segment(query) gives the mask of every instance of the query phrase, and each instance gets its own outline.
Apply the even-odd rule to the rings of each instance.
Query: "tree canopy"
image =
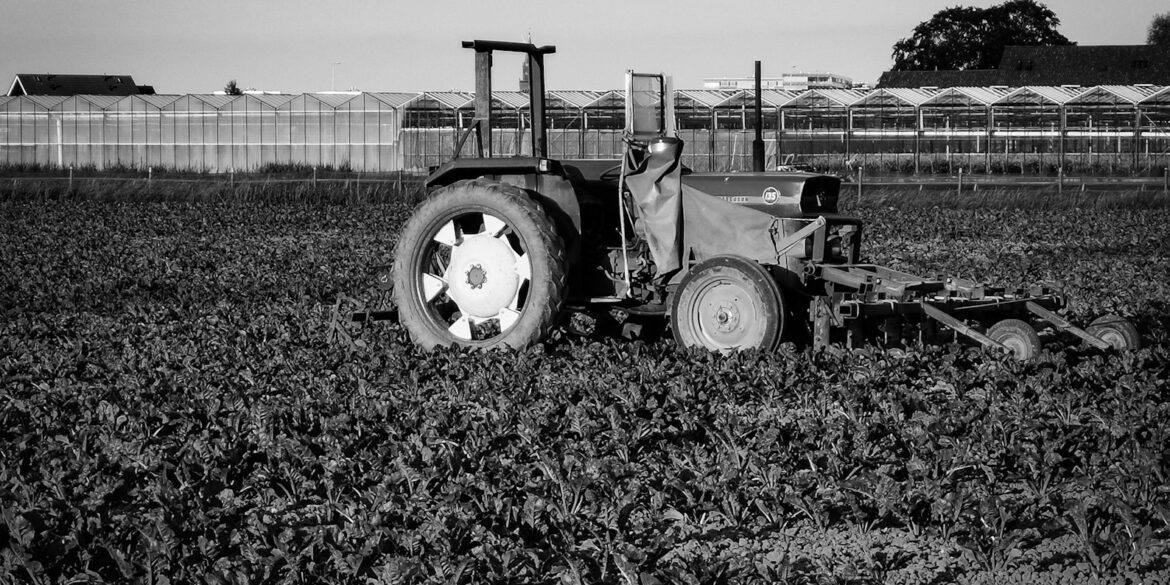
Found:
[[[1147,32],[1147,43],[1153,45],[1170,46],[1170,12],[1157,15],[1152,19]]]
[[[232,79],[225,85],[224,90],[225,95],[242,95],[243,91],[239,88],[236,80]]]
[[[985,8],[956,6],[936,12],[932,18],[917,25],[910,37],[899,40],[893,47],[894,70],[946,70],[991,69],[998,66],[1005,47],[1011,45],[1033,46],[1075,44],[1057,31],[1060,21],[1053,11],[1034,0],[1008,0],[1000,4]]]

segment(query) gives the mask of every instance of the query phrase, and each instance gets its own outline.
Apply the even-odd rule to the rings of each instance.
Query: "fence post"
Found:
[[[148,187],[149,189],[152,185],[152,167],[148,167]]]
[[[958,173],[957,193],[961,195],[962,187],[963,172],[963,168],[959,166]]]
[[[1164,184],[1163,189],[1164,193],[1170,192],[1170,167],[1164,168]]]
[[[69,168],[68,190],[71,194],[73,191],[73,165],[71,164]]]
[[[312,168],[313,172],[312,173],[312,185],[315,190],[317,187],[317,167],[314,165]]]
[[[859,204],[862,197],[862,193],[864,182],[864,164],[858,166],[858,177],[857,196],[857,200]]]
[[[1064,174],[1063,173],[1063,166],[1058,166],[1058,193],[1062,193],[1063,191]]]
[[[230,188],[234,193],[235,185],[235,179],[234,181],[235,175],[234,168],[229,168],[229,176]]]

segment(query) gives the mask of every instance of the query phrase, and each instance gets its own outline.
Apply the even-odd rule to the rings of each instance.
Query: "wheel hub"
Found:
[[[482,288],[486,279],[486,273],[481,265],[475,264],[467,271],[467,282],[471,287],[473,289],[478,289]]]
[[[444,275],[449,287],[448,294],[465,315],[482,319],[495,317],[504,309],[514,306],[522,282],[517,268],[519,257],[506,240],[486,233],[464,235],[461,242],[452,249],[450,263]]]
[[[737,329],[740,321],[738,309],[733,304],[723,303],[718,306],[715,312],[715,317],[714,321],[717,329],[720,333],[728,333]]]
[[[740,345],[754,331],[750,324],[756,312],[756,307],[748,300],[748,296],[738,283],[720,280],[713,283],[700,292],[700,305],[703,309],[698,317],[697,330],[714,347],[734,347]]]
[[[1009,351],[1013,355],[1019,358],[1026,356],[1027,347],[1023,340],[1013,337],[1003,341],[1002,343]]]

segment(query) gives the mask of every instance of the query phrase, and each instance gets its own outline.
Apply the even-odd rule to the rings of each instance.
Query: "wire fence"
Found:
[[[313,168],[299,173],[190,173],[118,171],[31,170],[0,175],[0,199],[64,199],[71,198],[175,200],[200,200],[212,198],[246,201],[263,200],[365,202],[418,201],[424,194],[425,175],[404,173],[369,173]],[[863,165],[843,179],[842,194],[860,198],[863,194],[884,191],[906,192],[917,191],[967,193],[1044,191],[1054,193],[1104,193],[1139,192],[1170,194],[1170,169],[1157,177],[1066,176],[1062,173],[1052,177],[988,175],[968,172],[959,167],[952,175],[899,176],[868,172]]]
[[[218,201],[253,202],[277,201],[314,203],[360,203],[415,202],[423,196],[424,177],[405,173],[381,174],[312,169],[310,174],[273,173],[203,173],[195,174],[116,171],[107,173],[90,169],[78,173],[68,169],[61,171],[29,171],[0,174],[0,200],[69,200],[73,199],[123,201],[169,201],[188,202],[213,200]]]

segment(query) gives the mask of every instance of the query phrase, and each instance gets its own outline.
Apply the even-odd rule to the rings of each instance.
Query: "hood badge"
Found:
[[[774,187],[768,187],[763,191],[762,195],[762,199],[765,204],[769,205],[773,205],[778,201],[779,195],[778,190]]]

